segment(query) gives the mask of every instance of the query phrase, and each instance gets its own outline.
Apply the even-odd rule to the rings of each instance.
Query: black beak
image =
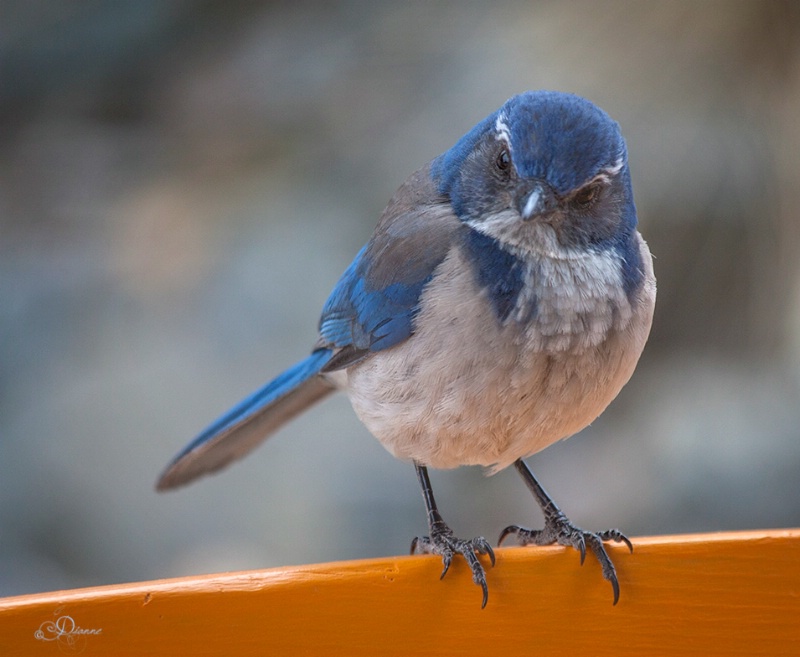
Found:
[[[527,221],[537,216],[548,214],[557,208],[557,200],[551,187],[545,182],[536,180],[528,183],[521,187],[518,199],[518,210],[523,220]]]

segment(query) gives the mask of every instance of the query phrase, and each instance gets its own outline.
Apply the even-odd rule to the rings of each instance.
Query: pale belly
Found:
[[[437,468],[451,468],[463,465],[483,465],[498,470],[582,429],[592,422],[616,396],[633,372],[639,353],[633,349],[620,349],[615,339],[579,356],[526,353],[514,355],[514,350],[496,350],[479,354],[461,354],[457,363],[442,363],[404,347],[382,353],[350,373],[348,387],[352,404],[359,418],[393,455]]]
[[[586,427],[608,406],[631,376],[648,336],[656,288],[650,272],[647,286],[625,312],[614,311],[615,324],[588,340],[583,334],[571,342],[544,338],[534,324],[522,329],[517,323],[499,326],[487,298],[463,287],[474,283],[455,262],[450,282],[436,290],[436,296],[423,302],[416,334],[406,342],[378,353],[349,370],[344,384],[358,417],[393,455],[437,468],[451,468],[463,465],[483,465],[496,471]]]

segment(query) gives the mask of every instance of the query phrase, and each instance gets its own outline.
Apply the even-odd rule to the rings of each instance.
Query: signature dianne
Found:
[[[84,628],[79,626],[71,616],[63,615],[53,620],[44,621],[34,633],[35,639],[47,642],[55,641],[64,652],[81,652],[88,636],[94,636],[102,634],[102,628]]]

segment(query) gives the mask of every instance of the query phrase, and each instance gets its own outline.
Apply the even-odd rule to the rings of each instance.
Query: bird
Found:
[[[581,529],[569,520],[538,481],[524,459],[553,443],[578,433],[598,417],[631,377],[650,333],[657,290],[650,250],[638,230],[626,144],[618,123],[591,101],[568,92],[540,90],[517,94],[463,135],[452,147],[410,175],[387,204],[371,237],[339,279],[322,309],[317,338],[308,355],[222,415],[177,454],[157,480],[158,491],[175,488],[242,458],[287,422],[336,390],[345,391],[358,418],[392,455],[413,465],[422,491],[429,533],[412,539],[411,553],[439,555],[445,576],[455,556],[463,557],[482,592],[482,608],[488,601],[485,559],[495,566],[495,553],[486,538],[459,539],[444,519],[435,500],[428,470],[482,465],[489,475],[514,465],[542,511],[545,526],[535,530],[512,524],[502,531],[498,544],[513,537],[519,545],[558,544],[578,549],[582,565],[588,548],[600,562],[603,577],[611,583],[614,605],[619,599],[618,577],[604,543],[623,543],[632,551],[631,541],[618,529],[596,532]]]

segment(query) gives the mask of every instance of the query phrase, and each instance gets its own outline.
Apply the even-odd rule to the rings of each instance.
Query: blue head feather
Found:
[[[549,91],[523,93],[510,99],[499,111],[500,120],[508,127],[513,161],[518,172],[523,177],[544,180],[559,194],[563,195],[586,183],[602,169],[613,166],[626,156],[625,145],[618,124],[593,103],[575,95]]]
[[[630,181],[626,147],[618,124],[604,111],[589,101],[576,95],[552,91],[533,91],[514,96],[465,135],[448,151],[434,160],[431,167],[431,175],[441,194],[449,199],[455,214],[464,221],[480,220],[496,195],[492,189],[481,187],[481,178],[488,179],[490,174],[484,170],[475,172],[475,159],[480,157],[480,149],[496,148],[499,140],[507,142],[517,176],[522,179],[543,181],[558,197],[563,197],[583,186],[603,171],[615,171],[621,187],[619,226],[614,234],[598,240],[585,248],[605,249],[612,248],[617,251],[623,264],[623,280],[629,293],[636,289],[642,277],[640,256],[632,238],[637,222]],[[496,240],[482,246],[494,253],[490,258],[495,264],[507,261],[507,255],[497,252],[504,247]],[[510,272],[515,288],[518,269],[515,265]]]

